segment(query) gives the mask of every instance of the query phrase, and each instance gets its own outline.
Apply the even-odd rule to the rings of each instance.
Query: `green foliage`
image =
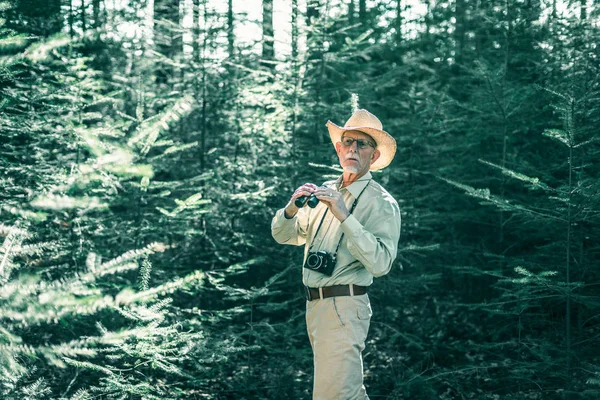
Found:
[[[376,281],[370,291],[374,314],[364,359],[367,389],[372,398],[409,399],[591,399],[599,396],[598,338],[599,186],[597,126],[600,122],[597,5],[571,2],[564,13],[551,2],[425,1],[426,10],[403,1],[310,1],[301,7],[293,0],[292,51],[262,61],[258,43],[237,36],[250,18],[234,8],[229,16],[214,2],[154,2],[157,22],[149,26],[143,1],[103,7],[96,1],[60,9],[55,2],[2,1],[0,24],[0,199],[0,398],[75,399],[310,398],[312,357],[305,330],[299,272],[301,250],[276,245],[269,234],[269,221],[299,184],[332,179],[341,173],[324,124],[329,119],[341,125],[359,106],[375,113],[398,142],[395,162],[374,177],[400,202],[403,224],[398,259],[389,275]]]
[[[176,203],[174,211],[167,213],[168,221],[176,217],[183,236],[195,216],[206,212],[208,203],[198,191],[179,200],[178,195],[206,175],[195,176],[188,181],[162,182],[155,177],[155,166],[194,147],[160,139],[192,109],[189,100],[174,101],[146,120],[138,110],[138,119],[112,122],[126,114],[114,107],[122,103],[118,91],[110,91],[112,83],[103,81],[99,72],[86,66],[88,60],[72,50],[86,45],[61,36],[34,43],[21,54],[4,57],[3,93],[7,95],[0,117],[10,123],[4,134],[9,150],[1,161],[10,178],[1,181],[6,199],[0,232],[3,238],[0,263],[0,366],[4,374],[0,390],[3,398],[124,398],[189,398],[191,392],[210,394],[210,389],[195,389],[190,382],[210,376],[209,371],[193,361],[199,357],[227,360],[223,355],[231,349],[205,348],[208,333],[202,324],[183,324],[175,318],[171,297],[178,293],[195,294],[205,285],[206,273],[196,267],[168,275],[152,273],[151,256],[165,264],[160,254],[171,252],[182,244],[166,244],[156,239],[171,240],[177,229],[145,235],[146,217],[158,226],[166,220],[159,210]],[[23,85],[13,76],[33,76],[28,85]],[[132,219],[130,215],[136,204],[142,213]],[[138,282],[131,278],[141,265]],[[130,142],[122,142],[134,127]],[[237,346],[240,350],[249,351],[247,346]]]
[[[3,322],[0,364],[6,373],[2,388],[5,395],[11,398],[22,394],[33,393],[40,398],[52,392],[41,377],[31,384],[15,384],[27,378],[22,365],[27,363],[16,359],[44,357],[49,365],[60,368],[71,366],[101,376],[96,386],[91,386],[91,391],[97,391],[111,398],[119,398],[125,393],[136,393],[141,396],[173,396],[173,392],[147,383],[137,383],[139,373],[147,369],[159,371],[166,376],[191,378],[182,368],[187,356],[204,337],[202,332],[184,332],[175,324],[168,322],[168,307],[171,299],[159,301],[157,297],[186,287],[198,281],[199,273],[149,289],[147,276],[142,276],[142,290],[138,292],[125,289],[113,295],[109,294],[111,288],[105,284],[115,276],[137,268],[136,260],[143,258],[145,275],[150,271],[148,256],[158,251],[164,251],[165,247],[159,244],[152,244],[143,249],[130,251],[104,263],[96,263],[97,257],[92,252],[88,258],[88,271],[51,281],[44,280],[39,276],[17,272],[26,265],[13,261],[20,254],[20,244],[15,243],[14,235],[9,234],[1,249],[6,259],[11,256],[14,279],[8,279],[2,286],[1,318]],[[126,319],[112,331],[104,328],[100,319],[96,323],[101,335],[95,336],[89,335],[63,342],[68,324],[84,321],[87,315],[104,315],[106,319],[116,312]],[[42,327],[51,334],[53,344],[33,344],[36,340],[27,334],[28,330]],[[28,236],[20,230],[20,237]]]

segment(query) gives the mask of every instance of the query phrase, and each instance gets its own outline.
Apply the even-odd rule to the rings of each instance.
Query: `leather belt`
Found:
[[[341,296],[362,295],[367,293],[367,287],[350,284],[348,285],[337,285],[319,288],[312,288],[304,286],[305,296],[308,301],[333,297]]]

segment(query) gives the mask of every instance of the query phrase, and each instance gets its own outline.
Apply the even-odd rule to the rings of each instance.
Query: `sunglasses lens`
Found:
[[[351,147],[354,142],[356,142],[359,149],[364,149],[371,146],[371,145],[368,141],[361,139],[356,139],[348,137],[344,137],[346,138],[342,138],[342,144],[346,147]]]

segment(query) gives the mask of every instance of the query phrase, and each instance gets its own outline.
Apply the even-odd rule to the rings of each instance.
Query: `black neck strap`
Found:
[[[349,213],[351,215],[355,209],[360,198],[369,184],[370,184],[371,179],[370,179],[365,186],[361,191],[354,201]],[[329,208],[327,208],[323,215],[323,216],[315,233],[312,240],[309,249],[309,253],[312,248],[314,241],[314,240],[317,236],[320,230],[326,215],[329,210]],[[334,253],[333,254],[334,259],[336,255],[342,242],[344,235],[344,233],[342,233]]]

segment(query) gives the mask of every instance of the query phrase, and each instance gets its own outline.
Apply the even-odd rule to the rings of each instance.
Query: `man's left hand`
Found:
[[[337,219],[342,223],[350,214],[343,200],[341,193],[331,188],[325,187],[319,187],[313,194],[321,201],[325,204]]]

